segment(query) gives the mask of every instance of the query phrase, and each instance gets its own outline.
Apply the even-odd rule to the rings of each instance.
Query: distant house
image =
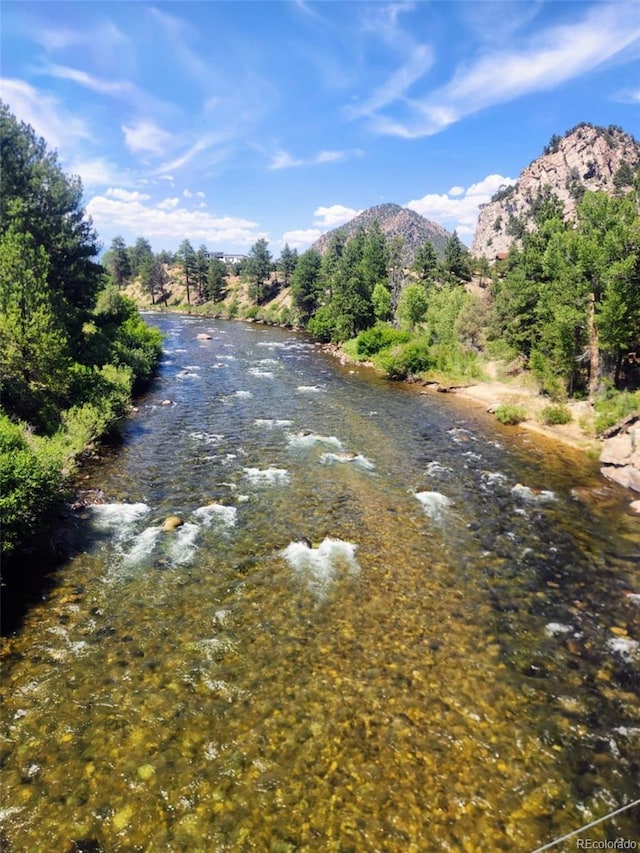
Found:
[[[240,264],[247,260],[248,256],[244,254],[228,254],[224,253],[223,258],[224,262],[232,265],[236,264]]]
[[[495,256],[495,261],[503,261],[507,259],[509,254],[508,252],[498,252]]]

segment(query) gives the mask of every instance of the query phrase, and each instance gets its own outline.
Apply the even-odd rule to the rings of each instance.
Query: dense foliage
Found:
[[[80,455],[90,443],[113,428],[127,410],[134,386],[151,378],[160,353],[160,334],[143,323],[134,304],[116,291],[130,272],[131,259],[120,241],[112,249],[112,276],[117,285],[108,287],[103,267],[95,261],[101,246],[81,204],[82,188],[78,179],[63,174],[56,157],[30,127],[16,120],[5,106],[0,106],[1,174],[0,215],[0,514],[2,521],[1,550],[4,557],[27,539],[59,497],[59,490]],[[143,268],[146,257],[141,253],[138,263]]]

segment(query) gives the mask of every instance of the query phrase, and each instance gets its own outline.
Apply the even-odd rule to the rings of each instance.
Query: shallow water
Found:
[[[89,474],[86,487],[103,489],[107,503],[82,513],[78,554],[61,567],[49,598],[31,609],[20,632],[4,646],[2,734],[4,846],[7,851],[421,851],[529,851],[639,797],[640,520],[627,511],[628,496],[600,480],[596,465],[563,448],[532,438],[450,398],[386,382],[365,369],[341,368],[299,335],[252,325],[172,317],[151,318],[168,334],[161,377],[125,427],[125,442]],[[589,839],[640,838],[638,808],[589,830]],[[185,522],[174,530],[163,529],[168,515]]]

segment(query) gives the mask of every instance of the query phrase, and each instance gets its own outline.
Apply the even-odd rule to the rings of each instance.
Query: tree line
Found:
[[[161,335],[143,323],[134,304],[110,286],[99,261],[100,243],[82,205],[81,181],[62,172],[56,156],[26,123],[18,121],[4,104],[0,104],[0,171],[3,179],[0,200],[0,479],[1,553],[5,558],[24,542],[59,498],[61,488],[80,454],[94,441],[114,427],[128,409],[133,390],[152,376],[161,352]]]

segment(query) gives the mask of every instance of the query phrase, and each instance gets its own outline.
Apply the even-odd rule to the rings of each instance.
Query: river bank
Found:
[[[412,377],[404,381],[420,388],[420,393],[427,394],[448,393],[490,413],[499,415],[503,409],[517,410],[518,416],[513,425],[581,453],[591,460],[598,459],[603,463],[601,471],[603,478],[625,488],[631,500],[629,505],[632,512],[640,513],[640,502],[637,498],[636,482],[640,482],[639,453],[633,449],[637,443],[638,428],[637,417],[621,423],[621,433],[617,434],[616,428],[608,431],[609,437],[605,439],[596,435],[596,408],[588,401],[570,400],[563,404],[570,417],[568,423],[548,423],[544,412],[549,406],[549,399],[541,395],[530,374],[523,370],[510,375],[505,375],[502,365],[495,361],[488,361],[484,366],[487,379],[473,380],[458,384]],[[383,374],[372,362],[355,359],[339,345],[327,344],[323,348],[344,365],[349,364],[364,366]],[[629,445],[627,456],[621,454],[617,445],[624,442]]]

